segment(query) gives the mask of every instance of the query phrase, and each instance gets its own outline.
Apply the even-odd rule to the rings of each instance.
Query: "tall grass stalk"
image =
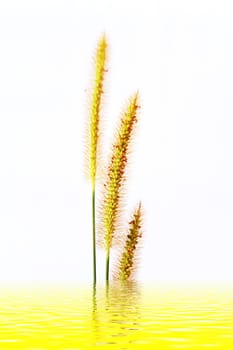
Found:
[[[109,284],[110,249],[111,250],[113,239],[116,232],[119,219],[122,197],[122,187],[125,181],[125,171],[128,161],[128,157],[130,142],[131,141],[137,120],[136,116],[138,107],[138,92],[129,101],[126,109],[123,113],[120,121],[120,125],[116,133],[116,139],[112,148],[112,153],[107,171],[107,179],[104,185],[104,194],[102,212],[102,219],[104,235],[104,240],[106,252],[106,283]]]
[[[100,39],[97,46],[95,57],[95,75],[92,94],[90,113],[90,119],[88,131],[88,136],[89,140],[88,145],[88,156],[89,162],[88,166],[89,170],[89,175],[91,180],[92,188],[92,232],[93,254],[93,279],[94,285],[96,282],[96,224],[95,220],[96,214],[95,206],[96,178],[97,165],[98,151],[100,130],[99,129],[101,103],[103,92],[103,87],[104,77],[106,70],[106,58],[107,42],[104,34]]]

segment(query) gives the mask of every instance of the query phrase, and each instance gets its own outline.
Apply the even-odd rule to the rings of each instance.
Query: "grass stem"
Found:
[[[93,250],[93,280],[94,286],[96,283],[96,240],[95,217],[95,185],[93,182],[92,189],[92,232]]]
[[[110,257],[110,251],[108,248],[106,256],[106,283],[108,286],[109,282],[109,273]]]

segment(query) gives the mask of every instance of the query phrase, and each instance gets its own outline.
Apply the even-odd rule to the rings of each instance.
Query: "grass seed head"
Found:
[[[142,223],[142,215],[141,204],[140,202],[134,213],[132,219],[129,223],[129,227],[128,232],[126,239],[124,248],[118,265],[117,271],[115,275],[116,279],[123,281],[126,281],[132,279],[135,268],[136,253],[138,248],[138,244],[142,236],[142,229],[141,231]]]
[[[102,211],[102,224],[104,236],[104,242],[107,252],[111,248],[113,239],[118,227],[119,218],[121,213],[121,209],[123,190],[123,185],[126,179],[126,174],[125,172],[128,161],[128,156],[130,145],[137,120],[138,98],[138,92],[130,100],[125,110],[122,114],[119,127],[117,130],[115,142],[112,147],[112,153],[107,171],[107,179],[104,185],[104,190]]]
[[[88,157],[88,175],[93,183],[95,182],[97,166],[98,152],[99,141],[100,129],[100,120],[101,104],[103,93],[103,87],[105,74],[107,70],[106,70],[107,40],[104,34],[100,39],[97,46],[95,56],[95,73],[91,98],[90,114],[90,118],[88,128],[88,151],[87,149]]]

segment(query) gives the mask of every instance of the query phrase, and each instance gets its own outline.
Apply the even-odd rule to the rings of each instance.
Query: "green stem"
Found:
[[[96,236],[95,219],[95,185],[93,182],[92,187],[92,232],[93,250],[93,280],[94,286],[96,283]]]
[[[106,283],[108,286],[109,282],[109,269],[110,255],[110,249],[107,250],[106,261]]]

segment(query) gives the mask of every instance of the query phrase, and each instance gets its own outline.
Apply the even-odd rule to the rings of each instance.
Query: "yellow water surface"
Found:
[[[143,286],[132,283],[121,285],[110,285],[108,289],[101,287],[94,289],[90,287],[13,287],[0,289],[0,350],[48,350],[52,349],[61,350],[94,349],[166,349],[223,349],[233,350],[233,287],[211,286],[207,287],[199,286]]]

